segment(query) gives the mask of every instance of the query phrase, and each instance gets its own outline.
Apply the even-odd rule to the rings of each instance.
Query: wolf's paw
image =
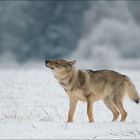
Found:
[[[89,119],[89,123],[94,123],[94,120],[92,118],[90,121]]]
[[[74,120],[69,120],[68,118],[67,123],[72,123],[73,121]]]

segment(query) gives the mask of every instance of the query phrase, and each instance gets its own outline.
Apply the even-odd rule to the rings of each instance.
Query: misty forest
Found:
[[[139,40],[140,32],[140,7],[139,9],[140,3],[139,1],[104,1],[100,0],[94,1],[61,1],[56,1],[0,1],[0,49],[1,62],[6,59],[15,60],[21,63],[30,60],[43,60],[46,58],[50,58],[77,57],[88,59],[95,59],[99,56],[108,57],[107,50],[109,50],[110,57],[114,60],[118,58],[121,59],[140,59],[139,51],[140,53],[140,38]]]

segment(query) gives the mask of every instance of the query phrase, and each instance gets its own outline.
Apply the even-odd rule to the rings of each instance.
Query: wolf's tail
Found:
[[[125,81],[126,85],[127,91],[129,98],[133,100],[134,102],[138,104],[140,99],[140,98],[136,89],[134,85],[131,81],[126,75],[125,77],[126,83]]]

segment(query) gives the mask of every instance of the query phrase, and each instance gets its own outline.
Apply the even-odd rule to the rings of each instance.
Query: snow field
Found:
[[[125,139],[132,138],[130,139],[140,138],[140,105],[137,105],[130,100],[126,96],[124,103],[125,108],[128,113],[127,121],[123,123],[119,122],[111,122],[112,116],[111,112],[106,108],[102,101],[95,103],[94,108],[94,115],[95,123],[89,124],[86,113],[86,103],[79,102],[77,108],[74,119],[74,123],[66,124],[66,118],[68,110],[68,98],[63,89],[58,83],[56,79],[53,76],[52,72],[45,68],[41,69],[4,69],[0,70],[0,138],[18,138],[45,138],[70,139],[74,138],[87,139],[97,139],[106,138],[110,139],[115,138],[120,138]],[[126,74],[131,78],[137,89],[140,93],[140,74],[138,70],[120,70],[121,73]]]

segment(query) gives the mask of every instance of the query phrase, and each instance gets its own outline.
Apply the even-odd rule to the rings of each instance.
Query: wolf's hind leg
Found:
[[[110,98],[109,97],[105,97],[104,100],[103,100],[107,108],[112,112],[113,116],[113,117],[112,121],[116,121],[118,119],[119,115],[119,113],[113,104]]]
[[[125,121],[126,117],[127,117],[127,113],[124,108],[123,105],[122,100],[117,98],[114,99],[114,104],[115,106],[121,114],[121,120],[119,121]]]

